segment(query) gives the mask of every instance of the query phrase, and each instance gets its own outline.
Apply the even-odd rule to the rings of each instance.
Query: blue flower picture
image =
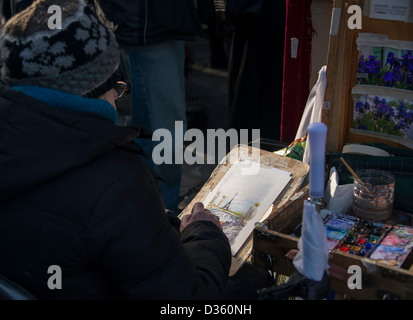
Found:
[[[357,83],[360,84],[375,85],[408,90],[413,90],[412,78],[413,76],[413,55],[412,50],[401,50],[386,48],[374,47],[374,56],[373,54],[366,56],[362,54],[359,58],[358,64]]]
[[[388,134],[404,138],[413,139],[413,102],[408,100],[399,99],[366,95],[365,96],[359,97],[354,104],[353,121],[353,128],[381,133],[384,134]]]

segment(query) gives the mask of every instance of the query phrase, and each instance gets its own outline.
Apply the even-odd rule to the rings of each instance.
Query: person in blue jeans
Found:
[[[201,27],[193,0],[99,0],[107,19],[116,26],[115,34],[124,54],[124,65],[132,93],[132,110],[131,125],[144,127],[152,132],[158,129],[167,129],[172,135],[175,143],[175,121],[182,121],[184,131],[186,127],[186,112],[184,74],[185,53],[184,49],[185,41],[194,39],[201,31]],[[148,166],[158,174],[166,208],[178,214],[179,195],[182,171],[181,164],[175,163],[175,145],[172,144],[173,164],[165,164],[155,165],[151,158],[145,160]],[[141,138],[136,140],[150,157],[155,145],[159,142]]]

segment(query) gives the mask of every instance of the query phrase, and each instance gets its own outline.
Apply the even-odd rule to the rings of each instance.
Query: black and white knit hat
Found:
[[[10,86],[23,85],[37,86],[54,89],[77,95],[92,97],[98,97],[114,86],[119,79],[120,53],[113,33],[98,16],[94,9],[83,0],[38,0],[8,21],[3,30],[0,39],[1,79]],[[48,22],[52,15],[48,10],[51,5],[60,6],[62,15],[61,29],[49,29]]]

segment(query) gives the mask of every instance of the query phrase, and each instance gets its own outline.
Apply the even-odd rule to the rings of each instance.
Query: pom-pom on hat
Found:
[[[120,78],[119,68],[120,64],[120,52],[114,34],[96,14],[93,6],[88,5],[84,0],[48,0],[37,0],[30,6],[9,20],[4,27],[0,39],[1,79],[10,86],[22,85],[37,86],[54,89],[81,96],[98,97],[113,87]],[[54,12],[48,14],[48,8],[53,5],[61,7],[61,29],[49,28],[48,22]]]

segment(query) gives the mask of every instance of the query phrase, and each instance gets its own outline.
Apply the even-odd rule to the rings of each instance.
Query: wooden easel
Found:
[[[328,127],[329,131],[327,141],[327,151],[334,152],[339,152],[346,143],[359,143],[366,142],[375,143],[382,142],[395,147],[405,147],[405,145],[377,136],[366,134],[349,132],[352,126],[354,102],[352,96],[352,89],[356,83],[358,63],[358,53],[356,41],[360,33],[370,33],[387,35],[391,40],[409,41],[413,41],[413,23],[409,23],[397,21],[377,19],[371,19],[366,13],[368,10],[368,0],[335,0],[333,7],[327,62],[327,83],[322,114],[322,120]],[[363,10],[362,23],[362,30],[348,28],[347,23],[350,16],[347,12],[347,8],[352,5],[357,5]]]

